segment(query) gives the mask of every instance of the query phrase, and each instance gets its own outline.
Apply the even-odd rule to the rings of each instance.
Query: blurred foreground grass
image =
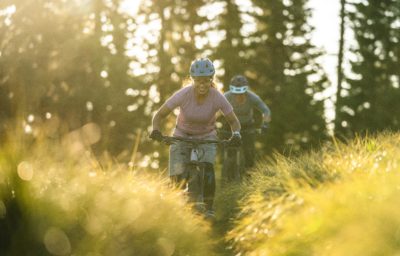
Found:
[[[165,178],[131,170],[128,166],[108,160],[99,162],[85,146],[70,138],[60,143],[53,143],[43,139],[30,144],[20,137],[14,135],[0,148],[0,255],[217,255],[294,255],[363,256],[400,255],[400,168],[400,134],[387,133],[373,137],[356,139],[347,143],[332,142],[321,149],[295,158],[287,158],[279,155],[259,164],[245,182],[219,188],[216,202],[217,218],[212,236],[209,224],[191,212],[181,192],[170,188]],[[225,243],[220,243],[220,237],[225,237]],[[219,243],[216,251],[215,243]]]
[[[96,159],[83,147],[74,148],[74,143],[61,145],[42,140],[29,145],[20,137],[14,135],[0,148],[0,255],[172,255],[211,255],[211,244],[208,238],[209,226],[204,220],[194,215],[187,206],[184,198],[179,191],[169,188],[164,178],[131,172],[127,167],[111,163],[101,166]]]
[[[236,212],[233,216],[227,213],[234,211],[235,204],[222,205],[218,216],[231,221],[226,239],[234,249],[236,255],[307,255],[363,256],[400,255],[400,220],[398,216],[400,211],[400,135],[387,133],[373,137],[356,139],[345,144],[334,141],[317,152],[313,152],[294,159],[277,156],[268,163],[261,163],[252,174],[251,178],[239,186],[225,192],[219,200],[222,201],[227,198],[234,198],[238,200]]]

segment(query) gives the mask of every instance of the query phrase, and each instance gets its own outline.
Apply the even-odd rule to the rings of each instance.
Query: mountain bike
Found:
[[[189,197],[189,201],[193,203],[197,211],[201,213],[205,213],[206,212],[204,200],[205,171],[205,163],[201,161],[204,156],[205,151],[199,146],[205,144],[226,144],[229,142],[226,140],[212,140],[196,139],[177,137],[164,136],[163,142],[168,145],[176,143],[183,143],[187,146],[190,151],[190,157],[185,164],[184,175],[183,173],[185,189],[188,193]]]
[[[240,182],[245,175],[246,170],[245,169],[245,159],[243,150],[244,150],[242,146],[232,146],[228,144],[225,144],[223,149],[222,160],[222,165],[221,179],[222,183]],[[245,137],[246,135],[259,134],[261,133],[261,129],[257,128],[257,129],[253,128],[241,130],[242,137]],[[231,136],[231,131],[221,130],[217,132],[224,138]]]

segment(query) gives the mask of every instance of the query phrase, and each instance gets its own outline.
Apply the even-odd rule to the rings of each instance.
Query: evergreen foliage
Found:
[[[232,77],[239,74],[243,74],[248,67],[248,61],[249,57],[247,53],[247,47],[245,44],[246,36],[242,31],[245,24],[243,20],[243,16],[248,15],[242,10],[240,8],[234,0],[226,0],[222,1],[216,1],[212,4],[221,4],[224,8],[216,18],[216,22],[218,22],[217,29],[216,27],[217,32],[223,35],[219,44],[212,56],[215,61],[220,61],[223,71],[221,79],[225,91],[229,90],[229,84]]]
[[[311,10],[307,8],[308,1],[249,1],[244,5],[232,0],[208,1],[142,1],[135,16],[121,9],[123,2],[118,0],[64,1],[60,0],[50,1],[3,0],[0,7],[0,108],[1,134],[15,125],[25,127],[27,133],[35,138],[43,126],[53,127],[47,136],[58,139],[88,123],[94,123],[100,128],[100,139],[90,147],[97,153],[109,152],[118,160],[129,161],[133,144],[140,140],[140,156],[148,155],[156,150],[146,137],[153,113],[172,93],[181,87],[188,75],[188,69],[192,60],[198,57],[209,57],[215,60],[218,78],[226,89],[231,77],[236,74],[243,74],[248,77],[251,87],[271,107],[273,119],[268,135],[261,138],[260,152],[296,152],[316,146],[327,137],[322,93],[330,84],[317,60],[322,53],[310,41],[313,30],[310,21]],[[338,101],[337,122],[345,126],[335,126],[339,133],[350,137],[354,132],[379,131],[385,128],[398,129],[399,123],[397,116],[390,111],[398,105],[399,88],[398,49],[399,34],[398,30],[399,0],[356,3],[348,18],[353,27],[358,44],[354,51],[356,58],[351,64],[355,76],[347,79],[347,88],[343,89],[343,100]],[[173,128],[174,115],[165,124],[165,133]],[[165,158],[165,152],[161,151],[155,155]]]
[[[316,144],[327,135],[323,113],[323,104],[322,100],[317,100],[315,96],[322,92],[328,84],[324,74],[316,60],[321,53],[310,41],[313,29],[307,21],[311,14],[310,10],[306,8],[306,1],[252,1],[257,8],[254,11],[253,15],[257,21],[257,30],[248,39],[250,43],[249,50],[251,54],[250,64],[247,68],[254,90],[265,100],[272,110],[272,120],[270,132],[264,140],[264,147],[268,150],[277,149],[281,152],[286,149],[293,151],[304,149]]]
[[[348,13],[349,21],[354,32],[356,43],[352,49],[353,56],[351,63],[351,69],[352,75],[348,75],[347,84],[347,88],[343,89],[338,110],[337,117],[339,126],[335,129],[339,135],[351,136],[355,133],[376,132],[387,129],[398,130],[400,126],[399,116],[393,110],[399,108],[400,101],[399,74],[399,62],[400,34],[399,30],[400,14],[400,1],[396,0],[386,0],[384,1],[363,1],[349,4]]]

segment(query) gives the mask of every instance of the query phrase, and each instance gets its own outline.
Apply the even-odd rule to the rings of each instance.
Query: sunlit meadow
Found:
[[[95,155],[90,149],[91,144],[96,143],[98,136],[95,126],[87,125],[58,139],[39,135],[29,136],[17,130],[8,136],[0,151],[0,247],[2,255],[54,255],[324,255],[330,256],[349,255],[396,255],[400,253],[400,222],[398,215],[400,208],[400,134],[390,133],[358,139],[344,143],[333,140],[318,150],[293,158],[277,155],[259,162],[249,178],[240,184],[233,184],[217,187],[216,220],[212,223],[193,213],[181,191],[171,187],[165,177],[151,170],[137,169],[129,164]]]
[[[346,144],[334,141],[320,151],[307,154],[293,159],[277,156],[268,163],[261,163],[248,181],[232,191],[239,200],[239,213],[231,219],[232,227],[226,237],[238,255],[364,255],[398,255],[400,251],[400,220],[397,215],[400,210],[400,136],[396,134],[385,134],[368,138],[359,138]],[[229,213],[229,208],[221,211]]]
[[[144,170],[140,171],[131,170],[128,165],[111,162],[99,161],[81,141],[77,140],[57,142],[44,139],[38,140],[26,140],[24,136],[12,135],[6,144],[1,145],[0,156],[0,229],[2,255],[210,255],[211,244],[208,238],[209,224],[201,218],[192,213],[180,191],[169,187],[167,180],[160,175],[151,175]]]

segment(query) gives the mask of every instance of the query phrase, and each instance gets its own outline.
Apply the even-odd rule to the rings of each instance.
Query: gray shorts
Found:
[[[191,151],[190,144],[185,142],[178,142],[170,146],[169,155],[169,175],[172,176],[181,174],[184,172],[186,163],[190,162],[190,155]],[[217,146],[214,144],[203,144],[198,147],[199,149],[199,154],[198,154],[200,162],[206,162],[214,164],[215,160]]]

